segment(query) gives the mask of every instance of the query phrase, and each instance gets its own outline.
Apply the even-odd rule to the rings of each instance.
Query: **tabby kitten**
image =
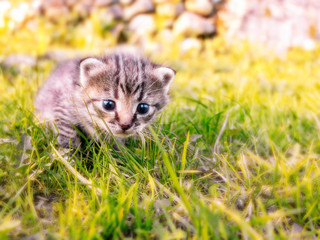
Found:
[[[90,57],[80,60],[73,60],[63,63],[53,71],[38,94],[35,103],[36,111],[39,115],[41,121],[46,121],[50,123],[52,128],[57,131],[60,146],[66,148],[70,146],[76,149],[80,144],[80,135],[76,129],[80,129],[88,137],[97,139],[99,131],[111,134],[119,138],[124,138],[142,131],[147,124],[151,122],[159,111],[168,103],[169,99],[168,92],[170,84],[174,78],[176,72],[170,68],[161,65],[155,64],[144,58],[129,54],[114,53],[103,57]]]

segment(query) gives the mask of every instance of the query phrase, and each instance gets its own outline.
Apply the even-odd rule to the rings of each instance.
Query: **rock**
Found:
[[[174,18],[181,14],[184,10],[184,6],[182,2],[178,3],[167,2],[163,3],[159,3],[156,7],[156,12],[159,16],[172,17]]]
[[[118,2],[117,0],[95,0],[95,6],[98,7],[105,7]]]
[[[169,0],[154,0],[152,1],[156,4],[167,3],[172,1]]]
[[[100,23],[103,27],[111,24],[116,20],[122,19],[123,15],[123,8],[119,5],[121,4],[114,4],[110,6],[111,7],[97,9],[95,12],[96,17],[98,18]]]
[[[185,6],[188,11],[196,13],[202,16],[207,16],[211,14],[213,12],[214,8],[212,1],[208,0],[188,0],[185,2]]]
[[[65,3],[68,7],[73,7],[77,2],[77,0],[66,0]]]
[[[103,27],[108,26],[108,25],[112,24],[115,18],[114,18],[112,14],[110,14],[110,9],[108,8],[100,8],[96,10],[94,14],[98,21],[102,28]]]
[[[120,4],[126,6],[126,5],[130,5],[133,1],[134,0],[119,0]]]
[[[68,16],[69,14],[69,9],[65,3],[64,0],[50,0],[46,1],[43,1],[42,5],[40,7],[40,12],[41,12],[49,19],[53,21],[57,20],[59,17],[64,16]]]
[[[182,53],[185,53],[191,50],[195,50],[197,51],[201,50],[202,46],[201,41],[195,38],[186,38],[181,44],[180,49]],[[197,139],[201,137],[201,135],[193,135],[190,141],[194,141],[194,143]]]
[[[155,6],[151,0],[137,0],[129,6],[124,9],[124,18],[125,20],[129,20],[133,17],[141,13],[147,13],[152,12],[155,10]]]
[[[196,14],[188,12],[183,12],[178,18],[174,24],[173,31],[175,36],[179,35],[196,36],[206,35],[210,35],[214,33],[215,32],[215,28],[214,23],[212,19],[207,19]]]
[[[129,40],[129,43],[139,47],[143,52],[148,53],[154,53],[158,52],[161,47],[161,45],[153,40],[151,40],[151,35],[154,31],[156,26],[155,25],[154,15],[150,14],[142,14],[133,18],[129,24],[128,28],[131,32]]]
[[[79,0],[83,3],[89,5],[92,7],[95,5],[96,0]]]
[[[114,4],[110,6],[108,10],[108,14],[112,16],[114,18],[112,19],[118,20],[122,19],[124,14],[123,9],[120,4]]]
[[[43,1],[41,6],[45,9],[48,8],[57,8],[65,6],[65,1],[63,0],[46,0],[48,1]]]
[[[73,10],[78,13],[79,16],[84,18],[88,16],[91,12],[94,6],[94,0],[81,0],[83,1],[79,1],[73,6]]]
[[[146,35],[154,31],[155,29],[155,24],[154,17],[150,14],[140,14],[142,15],[138,15],[131,20],[129,24],[129,30],[131,31],[136,35]]]
[[[47,8],[45,11],[45,16],[49,19],[53,21],[55,21],[61,16],[68,16],[69,14],[69,9],[65,6],[57,8]]]

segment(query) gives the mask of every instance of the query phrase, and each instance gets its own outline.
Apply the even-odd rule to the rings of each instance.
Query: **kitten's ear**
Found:
[[[84,88],[88,84],[88,80],[92,77],[96,76],[108,70],[105,64],[99,60],[95,58],[89,57],[91,58],[86,58],[80,61],[80,82]]]
[[[155,75],[159,78],[162,83],[166,93],[169,91],[170,84],[171,84],[175,76],[176,71],[168,67],[164,67],[162,66],[155,69],[154,70]]]

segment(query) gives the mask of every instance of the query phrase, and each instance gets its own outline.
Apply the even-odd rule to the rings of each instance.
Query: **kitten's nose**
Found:
[[[124,129],[124,131],[129,129],[132,125],[133,124],[129,124],[125,123],[126,124],[119,124],[119,126],[120,126],[123,131]]]

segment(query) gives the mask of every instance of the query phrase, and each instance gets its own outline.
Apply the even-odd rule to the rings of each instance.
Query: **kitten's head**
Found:
[[[82,107],[86,109],[86,114],[87,124],[93,121],[103,130],[110,130],[116,137],[127,137],[143,130],[145,126],[153,120],[156,115],[169,101],[169,94],[168,96],[169,87],[175,75],[175,71],[170,68],[152,63],[147,59],[126,54],[114,54],[100,58],[89,58],[83,59],[80,63],[80,84],[82,88],[81,97],[86,104]],[[84,111],[81,112],[85,115]]]

